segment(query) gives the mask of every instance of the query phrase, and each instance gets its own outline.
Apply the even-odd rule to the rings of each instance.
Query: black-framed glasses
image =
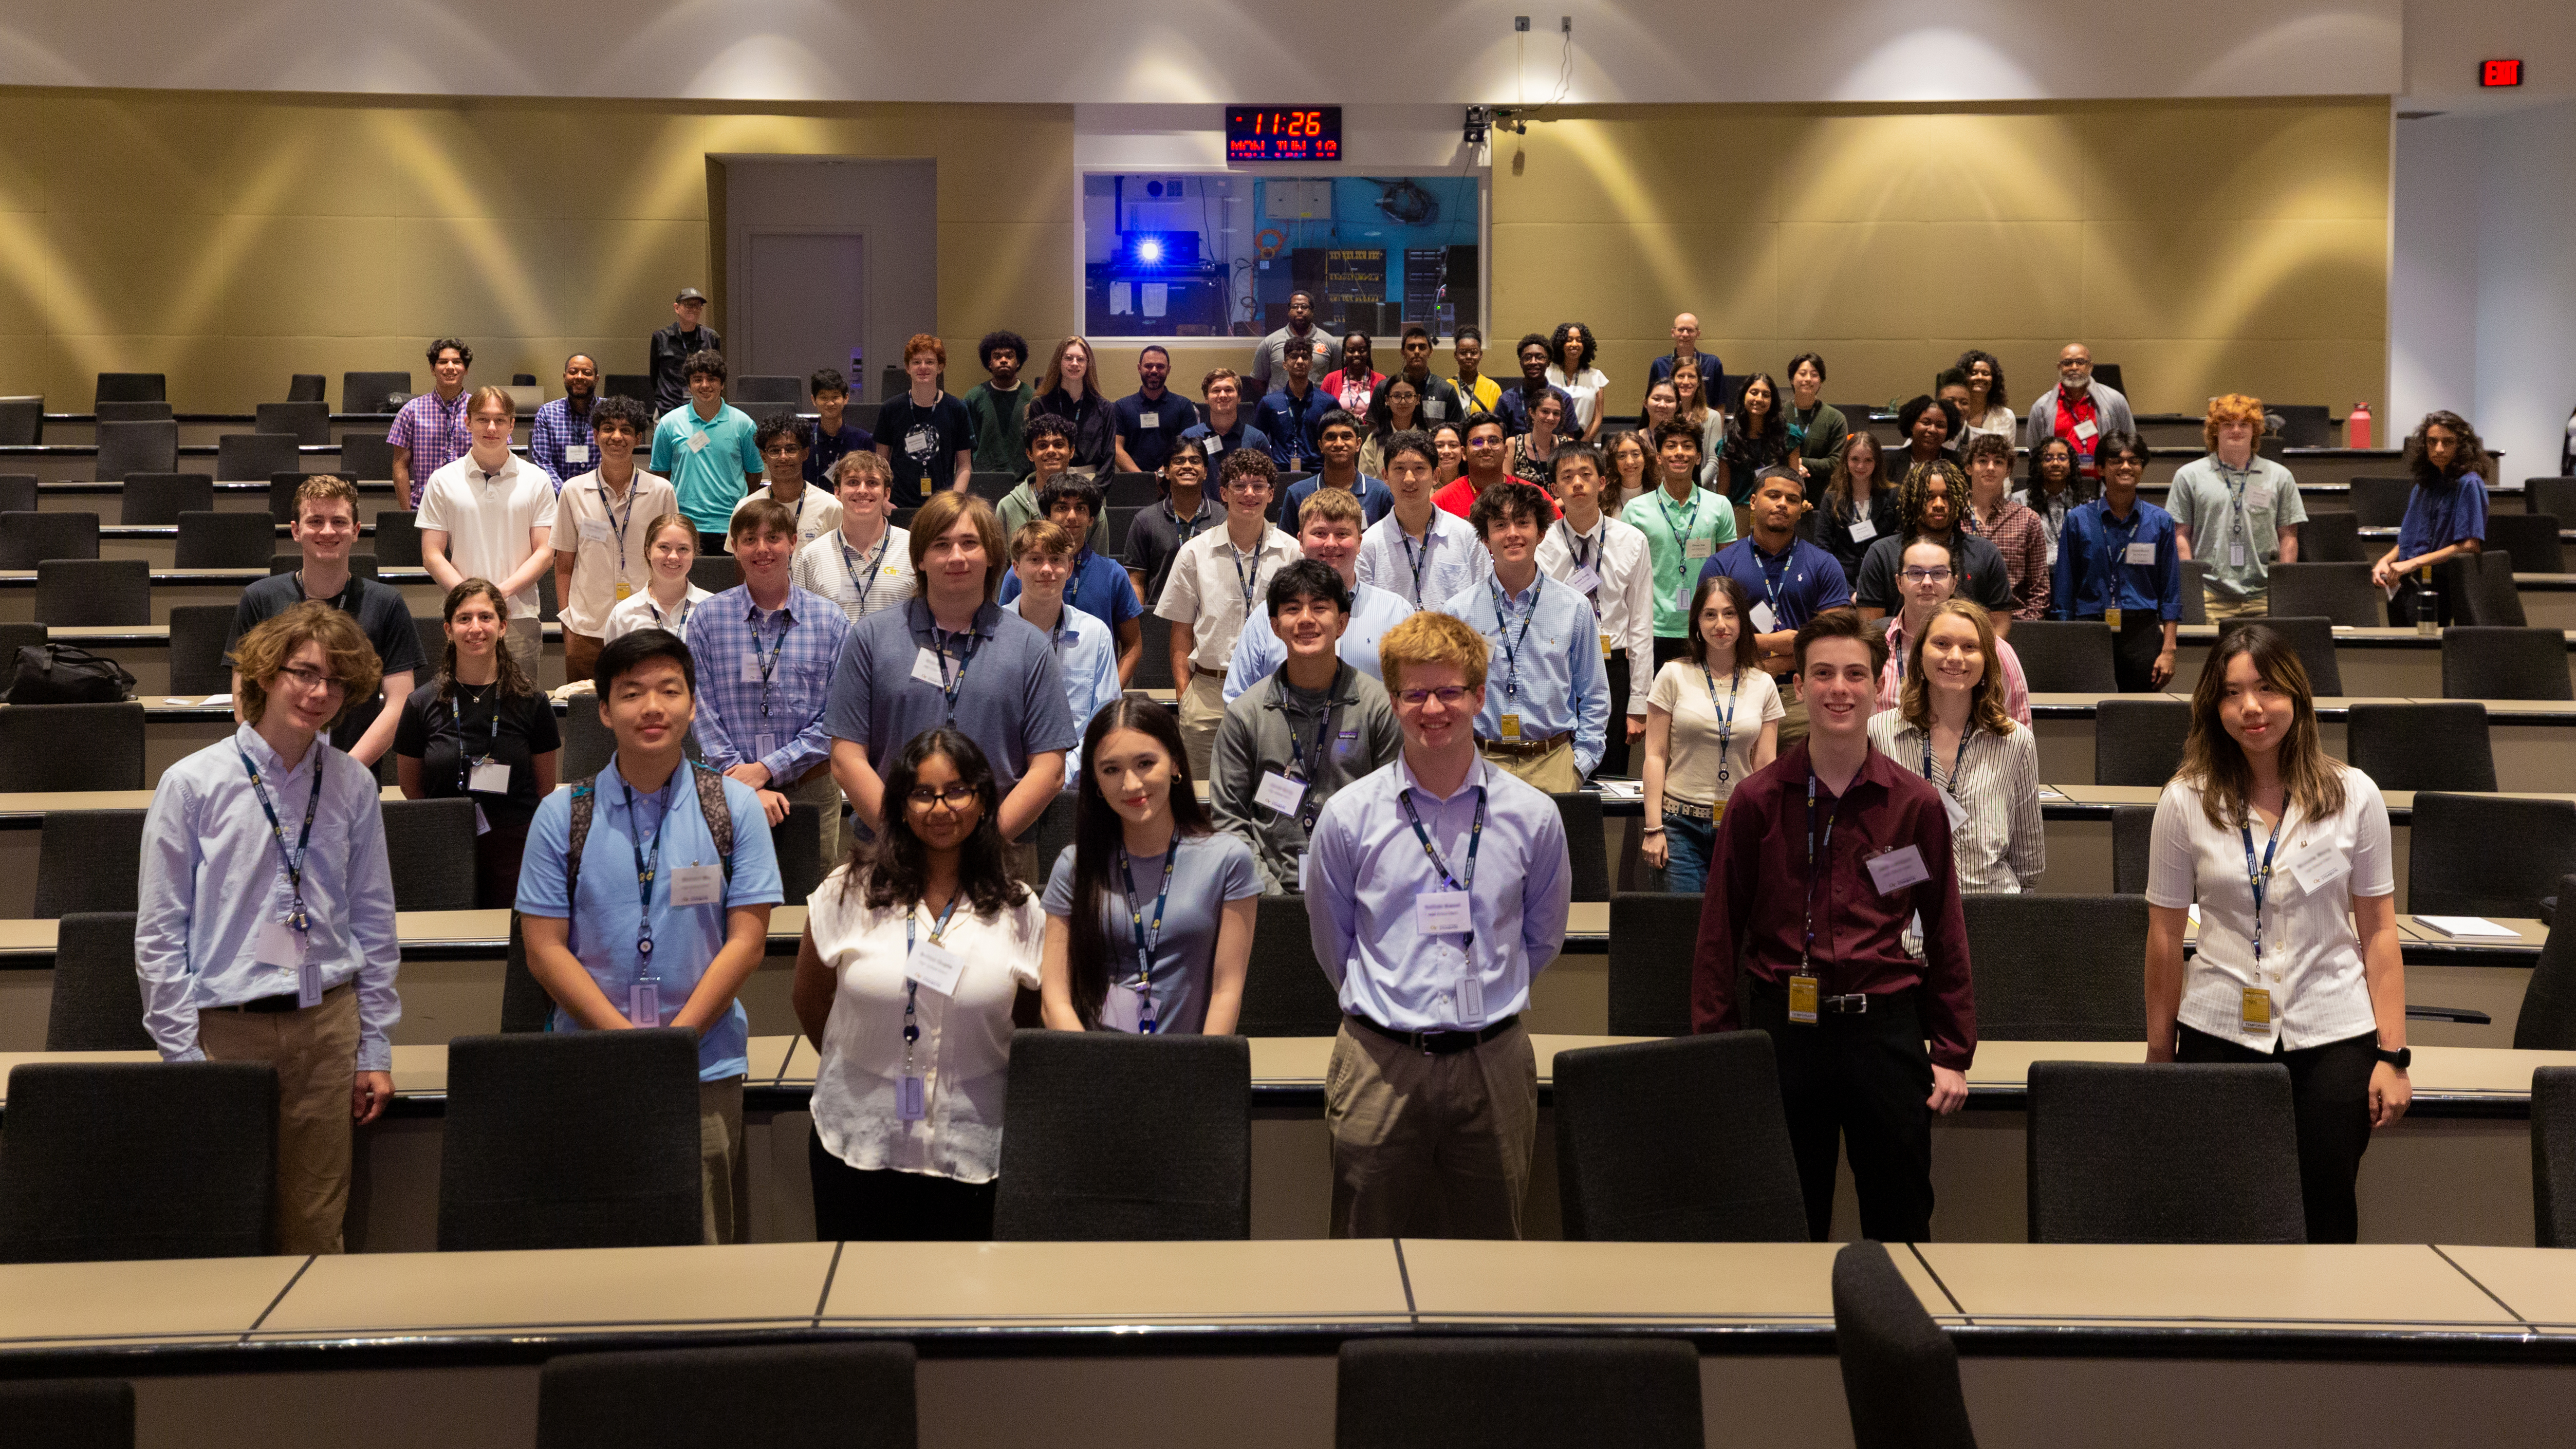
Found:
[[[1397,699],[1409,707],[1420,708],[1436,697],[1444,706],[1457,707],[1471,692],[1468,688],[1461,686],[1445,686],[1431,689],[1406,689],[1398,692]]]
[[[306,692],[322,691],[333,692],[345,690],[346,682],[337,676],[298,665],[286,665],[278,671],[278,678],[289,680]]]
[[[1912,584],[1949,583],[1954,576],[1953,570],[1945,567],[1929,568],[1916,567],[1903,570],[1902,577],[1905,582]]]
[[[953,782],[945,788],[917,785],[908,792],[907,799],[912,808],[927,810],[943,804],[953,810],[962,808],[976,799],[977,795],[975,788],[962,782]]]

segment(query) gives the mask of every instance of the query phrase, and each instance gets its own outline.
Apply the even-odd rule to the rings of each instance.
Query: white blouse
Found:
[[[1019,990],[1038,988],[1044,916],[1034,892],[990,919],[971,916],[961,905],[942,942],[966,961],[954,997],[923,987],[917,993],[914,1071],[926,1081],[926,1116],[915,1123],[901,1120],[896,1097],[905,1062],[906,910],[867,908],[859,891],[845,892],[848,866],[827,874],[809,901],[808,927],[818,952],[839,983],[827,1020],[812,1104],[814,1127],[825,1149],[855,1169],[905,1171],[979,1184],[994,1179],[998,1166],[1013,1007]],[[934,917],[920,910],[914,924],[915,941],[927,941]]]
[[[1552,363],[1546,371],[1545,380],[1568,394],[1574,400],[1575,414],[1560,430],[1562,436],[1580,438],[1601,412],[1601,396],[1610,383],[1606,376],[1598,367],[1586,367],[1569,378],[1560,365]]]
[[[2154,821],[2148,899],[2154,905],[2174,910],[2198,902],[2200,917],[2196,951],[2187,969],[2179,1020],[2214,1036],[2268,1052],[2277,1040],[2291,1051],[2376,1033],[2360,944],[2351,916],[2353,898],[2394,895],[2391,829],[2382,793],[2367,775],[2335,762],[2345,794],[2344,808],[2330,819],[2305,819],[2295,807],[2284,817],[2265,899],[2263,968],[2258,979],[2253,959],[2253,894],[2239,828],[2211,826],[2202,812],[2199,787],[2178,778],[2164,788]],[[2251,1033],[2244,1029],[2242,991],[2256,985],[2271,991],[2273,1026]],[[2270,836],[2257,819],[2251,830],[2258,866]]]
[[[1950,758],[1933,751],[1927,780],[1953,801],[1952,857],[1959,889],[1970,895],[2032,892],[2046,865],[2045,831],[2040,803],[2035,733],[2025,724],[2002,736],[1983,729],[1972,731],[1963,754]],[[1906,721],[1900,710],[1887,708],[1872,716],[1867,726],[1872,745],[1898,765],[1918,774],[1925,774],[1925,733]]]
[[[635,593],[614,605],[609,612],[602,633],[603,643],[613,641],[627,633],[647,627],[660,627],[676,634],[682,633],[688,612],[713,595],[693,583],[687,589],[681,606],[666,615],[652,597],[649,590]]]

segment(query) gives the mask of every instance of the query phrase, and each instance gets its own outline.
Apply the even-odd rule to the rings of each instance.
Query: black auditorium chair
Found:
[[[1292,894],[1260,896],[1236,1033],[1248,1037],[1321,1037],[1336,1034],[1343,1018],[1334,985],[1314,959],[1304,897]],[[1041,864],[1052,869],[1052,860]]]
[[[654,400],[653,383],[649,374],[605,374],[602,379],[599,395],[603,397],[623,397],[649,404]]]
[[[296,439],[288,434],[256,432],[220,435],[218,439],[216,481],[256,481],[269,479],[278,473],[297,471],[300,456]]]
[[[2362,562],[2369,557],[2358,534],[2359,518],[2349,510],[2310,514],[2300,528],[2299,561],[2320,562]]]
[[[2143,895],[2147,888],[2152,862],[2152,835],[2156,807],[2152,805],[2115,805],[2112,809],[2113,891],[2122,895]]]
[[[821,859],[820,806],[812,803],[792,803],[785,819],[772,829],[773,852],[785,901],[802,903],[813,894],[830,865]],[[831,809],[839,809],[839,799],[836,795]]]
[[[1465,1338],[1399,1336],[1345,1339],[1339,1350],[1334,1449],[1418,1449],[1430,1445],[1474,1446],[1478,1449],[1563,1449],[1612,1444],[1624,1449],[1699,1449],[1706,1444],[1698,1348],[1683,1337],[1582,1338],[1530,1335]]]
[[[2566,573],[2559,515],[2491,511],[2487,516],[2484,546],[2489,551],[2506,553],[2512,558],[2514,572],[2552,574]]]
[[[514,909],[511,918],[505,961],[500,1031],[506,1034],[546,1032],[554,1007],[551,997],[536,980],[528,966],[523,916]]]
[[[328,404],[318,398],[308,402],[295,401],[260,403],[255,406],[254,432],[292,436],[300,446],[327,446],[330,442]]]
[[[2530,1125],[2535,1219],[2535,1245],[2544,1248],[2576,1247],[2576,1066],[2541,1066],[2532,1071]]]
[[[2268,607],[2272,614],[2288,617],[2326,617],[2334,626],[2377,627],[2385,623],[2384,595],[2371,578],[2371,565],[2365,562],[2316,563],[2302,562],[2273,564],[2268,575]]]
[[[53,627],[145,626],[151,624],[151,567],[144,559],[84,559],[48,558],[34,564],[37,576],[32,618]]]
[[[1962,897],[1970,960],[1975,963],[1977,1028],[1980,1039],[2046,1041],[2140,1041],[2146,1036],[2144,1009],[2137,973],[2147,945],[2148,909],[2144,895],[1977,894]]]
[[[168,399],[166,374],[138,372],[101,372],[96,375],[93,403],[153,402],[166,403]]]
[[[2020,661],[2028,688],[2034,693],[2079,693],[2110,694],[2119,692],[2114,664],[2114,634],[2100,624],[2076,621],[2017,620],[2013,623],[2010,642]]]
[[[2304,1243],[2306,1231],[2289,1070],[2281,1064],[2201,1064],[2038,1061],[2029,1067],[2027,1141],[2028,1239],[2034,1243]]]
[[[772,1343],[560,1355],[545,1362],[538,1381],[537,1449],[681,1449],[736,1440],[745,1424],[759,1423],[761,1449],[912,1449],[918,1443],[914,1346],[904,1341],[847,1340],[809,1343]]]
[[[175,421],[171,405],[166,401],[138,401],[109,401],[96,404],[94,415],[96,423],[169,423]]]
[[[28,447],[41,444],[44,400],[41,395],[0,396],[0,446]]]
[[[1554,1058],[1553,1095],[1557,1168],[1564,1235],[1568,1240],[1806,1242],[1806,1216],[1785,1116],[1772,1040],[1762,1031],[1740,1031],[1563,1051]]]
[[[1835,1345],[1856,1449],[1975,1449],[1973,1426],[1965,1406],[1956,1350],[1896,1265],[1886,1245],[1865,1241],[1847,1244],[1836,1253],[1831,1276]]]
[[[710,593],[719,593],[740,583],[739,569],[735,560],[730,554],[710,554],[698,557],[692,566],[690,583]]]
[[[275,554],[278,542],[275,524],[267,513],[210,510],[184,512],[178,519],[172,567],[181,570],[252,568],[264,566]]]
[[[2267,617],[2244,617],[2222,620],[2217,629],[2221,641],[2236,630],[2258,624],[2270,629],[2292,648],[2308,676],[2312,695],[2336,698],[2344,693],[2332,630],[2335,621],[2326,617],[2288,615],[2277,611]]]
[[[134,1394],[130,1383],[120,1379],[56,1379],[0,1384],[0,1424],[7,1424],[14,1443],[45,1446],[49,1449],[131,1449],[135,1442]]]
[[[307,475],[299,471],[279,471],[269,476],[268,513],[275,524],[290,525],[296,520],[298,510],[298,495]]]
[[[49,810],[45,814],[38,844],[32,916],[42,920],[86,912],[131,912],[138,909],[137,884],[147,809]]]
[[[2524,490],[2526,512],[2550,514],[2563,519],[2576,516],[2576,477],[2554,476],[2525,479]]]
[[[33,474],[0,474],[0,514],[13,513],[34,513],[39,511],[40,491],[38,480]]]
[[[2563,929],[2553,920],[2542,949],[2531,970],[2516,1020],[2512,1045],[2515,1050],[2576,1051],[2576,924]],[[2562,880],[2556,890],[2562,900],[2576,885],[2576,880]]]
[[[2404,909],[2416,915],[2470,915],[2552,920],[2560,881],[2576,868],[2576,802],[2471,793],[2423,792],[2414,796],[2408,842],[2408,890]]]
[[[58,923],[44,1050],[51,1052],[151,1051],[156,1047],[143,1023],[143,1007],[135,960],[136,913],[128,911],[67,914]]]
[[[972,471],[969,480],[969,491],[990,503],[998,503],[1017,485],[1018,479],[1015,474],[1005,471]]]
[[[2350,487],[2352,509],[2362,527],[2393,528],[2401,525],[2413,483],[2412,478],[2364,475],[2353,477]]]
[[[476,803],[468,797],[391,800],[382,806],[384,845],[393,880],[397,911],[466,910],[476,906]]]
[[[391,480],[392,474],[393,450],[386,433],[344,433],[340,440],[340,459],[336,474],[354,482]],[[408,504],[408,498],[397,498],[397,504]]]
[[[1566,832],[1571,863],[1571,900],[1602,903],[1611,897],[1607,844],[1600,797],[1597,792],[1577,791],[1553,794]]]
[[[2479,701],[2443,701],[2439,702],[2351,705],[2347,721],[2348,762],[2385,790],[2491,792],[2498,788],[2486,709]]]
[[[2182,560],[2179,565],[2179,625],[2208,625],[2205,588],[2207,564],[2199,560]]]
[[[1106,507],[1145,507],[1157,503],[1162,497],[1158,475],[1150,472],[1108,474],[1106,481]]]
[[[124,480],[119,521],[125,525],[176,525],[182,512],[211,510],[215,507],[211,473],[155,473],[129,473]]]
[[[1114,1241],[1248,1238],[1250,1227],[1250,1052],[1246,1038],[1023,1030],[1013,1034],[994,1221],[996,1240]],[[1145,1100],[1157,1104],[1150,1115],[1135,1110]]]
[[[2179,765],[2190,722],[2190,703],[2182,699],[2144,698],[2105,698],[2096,709],[2095,742],[2095,785],[2161,787],[2171,779]]]
[[[388,401],[392,395],[409,395],[413,389],[409,372],[370,372],[350,371],[343,374],[341,411],[345,414],[380,415],[397,411]]]
[[[2283,426],[2278,436],[2285,446],[2299,448],[2332,447],[2337,445],[2330,410],[2327,405],[2271,404],[2269,411],[2279,414],[2283,420]]]
[[[1042,810],[1040,816],[1023,835],[1032,852],[1039,880],[1032,885],[1041,889],[1062,852],[1074,843],[1075,795],[1060,791]]]
[[[7,1131],[0,1135],[0,1261],[22,1263],[265,1256],[274,1249],[278,1080],[267,1062],[35,1063],[22,1064],[8,1078]]]
[[[2518,566],[2512,555],[2500,548],[2469,556],[2456,556],[2435,567],[2436,584],[2452,602],[2452,623],[2488,627],[2525,627],[2529,622],[2515,575]]]
[[[424,661],[423,682],[436,673],[447,647],[442,618],[435,616],[414,615],[413,620],[421,655]]]
[[[380,569],[423,567],[420,535],[416,522],[416,512],[405,509],[382,511],[375,516],[373,541],[375,553]]]
[[[695,1033],[678,1027],[645,1030],[457,1037],[448,1046],[448,1093],[440,1168],[437,1243],[440,1251],[690,1245],[702,1240],[698,1045]]]
[[[1171,622],[1149,609],[1140,617],[1141,655],[1130,687],[1138,690],[1175,689],[1176,685],[1170,663],[1169,646]]]
[[[49,634],[46,625],[30,622],[0,623],[0,680],[11,677],[19,649],[27,647],[42,647],[48,642]],[[5,697],[5,690],[0,690],[0,697]]]
[[[327,403],[327,375],[295,373],[291,375],[286,401],[299,403],[306,402]]]
[[[1108,534],[1108,552],[1113,559],[1124,560],[1128,532],[1136,515],[1142,510],[1132,506],[1110,506],[1107,510]]]
[[[145,707],[136,700],[109,703],[17,705],[0,710],[0,793],[129,790],[145,789],[147,728]]]
[[[805,397],[801,378],[787,375],[745,375],[732,377],[730,387],[733,402],[738,406],[747,403],[782,404],[793,406],[801,403]]]
[[[96,444],[94,479],[104,482],[119,482],[133,472],[171,472],[177,470],[178,431],[175,421],[158,420],[150,421],[103,421],[95,424]]]
[[[774,420],[794,421],[797,415],[797,405],[791,402],[772,402],[750,401],[733,403],[737,410],[745,414],[756,427],[763,426]],[[534,409],[522,409],[522,416],[531,414]]]
[[[2576,700],[2576,681],[2571,681],[2566,635],[2558,629],[2527,627],[2456,626],[2443,630],[2441,651],[2444,698],[2454,699]]]
[[[614,735],[600,719],[595,699],[577,698],[572,701],[559,722],[562,754],[559,761],[558,776],[562,781],[573,782],[593,777],[604,770],[615,748]]]
[[[90,512],[47,512],[32,510],[0,512],[0,568],[15,570],[35,569],[44,559],[96,560],[99,556],[100,516]]]
[[[1699,895],[1622,891],[1611,896],[1607,973],[1607,1031],[1614,1036],[1681,1036],[1691,1032],[1691,970],[1703,900]]]

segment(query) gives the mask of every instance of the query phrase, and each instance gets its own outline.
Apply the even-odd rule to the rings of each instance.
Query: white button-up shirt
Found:
[[[1423,539],[1419,543],[1403,532],[1397,516],[1392,512],[1364,530],[1356,563],[1356,579],[1394,593],[1414,609],[1433,608],[1491,572],[1491,558],[1472,527],[1465,520],[1435,507]]]
[[[610,612],[620,600],[616,585],[626,583],[629,596],[646,591],[650,580],[649,541],[646,536],[653,519],[677,511],[676,492],[668,481],[637,469],[622,496],[612,494],[595,469],[570,479],[558,497],[555,531],[551,541],[556,552],[574,554],[571,590],[561,602],[561,622],[567,631],[595,637],[603,636]]]
[[[512,454],[497,471],[484,472],[470,453],[438,469],[430,478],[416,516],[417,529],[448,534],[447,557],[463,576],[501,583],[529,559],[532,529],[554,527],[559,501],[551,478],[534,465]],[[535,618],[540,610],[537,586],[533,582],[509,599],[510,618]]]
[[[850,545],[838,528],[801,546],[793,561],[790,574],[793,584],[839,604],[849,623],[911,599],[918,586],[910,557],[908,530],[888,525],[878,543],[862,550]]]
[[[1643,717],[1656,671],[1653,659],[1653,609],[1654,579],[1648,543],[1643,531],[1604,512],[1589,534],[1577,534],[1563,518],[1551,525],[1537,546],[1536,559],[1543,572],[1572,587],[1579,567],[1588,565],[1601,577],[1596,606],[1605,659],[1624,648],[1630,661],[1626,714]]]
[[[1227,667],[1237,640],[1251,614],[1266,612],[1269,583],[1280,569],[1303,556],[1296,539],[1265,522],[1263,537],[1250,552],[1238,550],[1222,525],[1198,534],[1179,550],[1155,611],[1160,618],[1192,626],[1193,650],[1189,660],[1195,667],[1222,673]],[[1188,679],[1175,682],[1186,689]]]

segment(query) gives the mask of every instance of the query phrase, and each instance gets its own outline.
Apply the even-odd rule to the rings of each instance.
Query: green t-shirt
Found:
[[[1706,561],[1736,538],[1732,503],[1721,494],[1695,486],[1689,507],[1676,503],[1668,492],[1659,487],[1632,500],[1620,514],[1623,520],[1646,534],[1654,579],[1654,633],[1660,637],[1685,638],[1689,635],[1687,613],[1696,582]]]
[[[972,387],[963,397],[973,435],[972,457],[974,471],[1028,473],[1021,431],[1026,410],[1035,393],[1032,385],[1024,380],[1010,393],[996,391],[989,381]]]
[[[2292,474],[2277,462],[2256,455],[2243,473],[2231,473],[2211,454],[2184,464],[2176,474],[2165,506],[2178,525],[2191,531],[2192,557],[2203,564],[2205,586],[2221,599],[2239,602],[2268,593],[2268,568],[2279,552],[2278,530],[2304,522],[2307,516]]]

